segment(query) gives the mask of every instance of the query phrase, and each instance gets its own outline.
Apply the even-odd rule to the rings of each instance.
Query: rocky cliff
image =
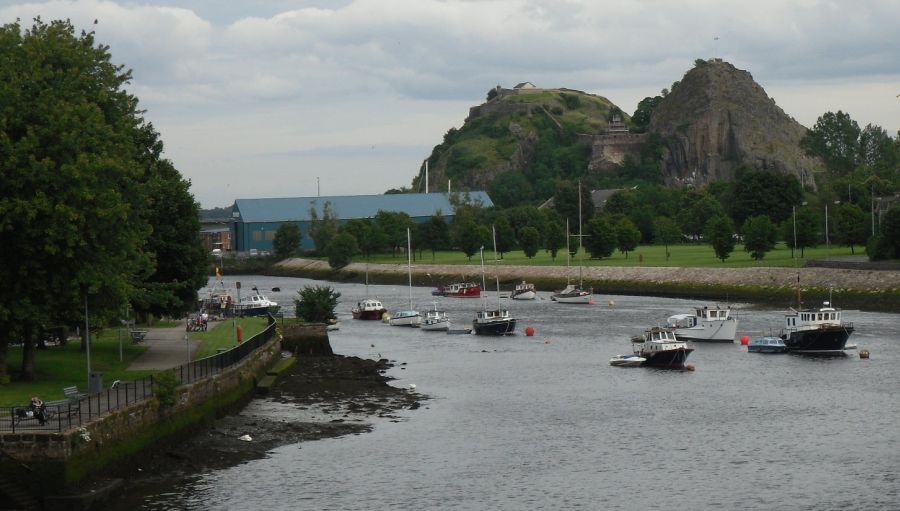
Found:
[[[822,169],[820,160],[805,156],[798,144],[807,130],[782,110],[753,79],[751,74],[719,59],[706,61],[701,61],[683,77],[653,112],[649,130],[662,136],[666,143],[667,150],[662,163],[666,184],[702,186],[712,181],[733,179],[737,168],[743,165],[759,170],[771,170],[795,175],[804,186],[815,187],[813,173]]]

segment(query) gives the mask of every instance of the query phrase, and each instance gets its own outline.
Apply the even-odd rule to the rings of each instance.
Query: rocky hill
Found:
[[[428,158],[430,190],[445,190],[449,179],[452,190],[488,190],[496,203],[540,201],[553,195],[555,179],[587,178],[587,182],[602,182],[596,178],[617,173],[630,158],[636,162],[649,153],[663,155],[658,163],[663,181],[670,186],[702,186],[716,180],[732,180],[738,168],[768,169],[796,175],[804,185],[815,188],[813,174],[823,167],[818,159],[806,157],[798,145],[807,129],[783,112],[748,73],[718,59],[697,62],[657,105],[646,134],[633,133],[631,117],[606,98],[568,89],[542,89],[526,83],[511,89],[495,88],[485,103],[472,107],[463,127],[450,129]],[[424,191],[424,163],[411,189]],[[649,140],[663,145],[662,150],[643,151]]]
[[[759,170],[772,170],[796,175],[802,184],[815,188],[813,173],[821,170],[822,164],[818,159],[806,157],[798,145],[807,129],[782,111],[750,74],[718,58],[697,63],[661,102],[652,115],[649,131],[663,136],[667,150],[662,161],[663,173],[668,184],[675,185],[693,184],[699,186],[718,180],[732,180],[737,168],[743,165]]]

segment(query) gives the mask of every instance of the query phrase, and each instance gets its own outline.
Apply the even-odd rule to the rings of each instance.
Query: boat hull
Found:
[[[276,315],[281,306],[250,306],[237,304],[232,306],[232,314],[238,317],[252,317],[265,316],[271,314]]]
[[[825,326],[815,329],[792,331],[782,336],[788,352],[806,354],[843,354],[848,340],[853,331],[853,327],[833,325],[835,326]]]
[[[387,312],[385,308],[380,310],[353,310],[352,313],[354,319],[363,320],[381,320],[384,314]]]
[[[473,321],[473,330],[476,335],[483,335],[498,336],[511,334],[514,332],[516,325],[516,319],[511,318],[495,321],[483,322]]]
[[[401,312],[396,315],[392,315],[389,320],[389,324],[392,326],[404,326],[417,327],[421,325],[422,319],[421,315],[415,314],[406,314]]]
[[[593,304],[592,294],[586,293],[581,293],[576,295],[555,295],[551,296],[552,300],[560,303],[575,304]]]
[[[685,328],[675,328],[675,334],[677,339],[685,341],[706,342],[714,342],[733,343],[737,332],[737,321],[731,320],[726,321],[710,322],[704,323],[695,327]]]
[[[449,319],[439,320],[432,320],[426,319],[420,326],[421,330],[432,331],[446,331],[450,329],[450,323]]]
[[[748,346],[748,352],[753,353],[770,353],[768,354],[777,353],[783,353],[787,352],[787,348],[784,346]]]
[[[642,365],[646,362],[646,358],[635,356],[619,356],[611,359],[610,361],[610,365],[616,367],[638,367]]]
[[[534,300],[536,297],[536,292],[532,291],[526,291],[516,294],[515,292],[511,297],[512,299],[519,300]]]
[[[640,356],[647,360],[641,365],[646,366],[667,369],[685,369],[685,363],[693,348],[678,348],[670,350],[662,350],[651,353],[640,353]]]

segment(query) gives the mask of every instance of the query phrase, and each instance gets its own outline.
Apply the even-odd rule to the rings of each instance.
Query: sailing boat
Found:
[[[412,303],[411,255],[411,240],[410,229],[407,227],[408,255],[408,268],[409,290],[409,309],[400,311],[393,314],[392,313],[388,323],[393,326],[404,326],[419,327],[423,319],[417,310],[413,310]]]
[[[366,265],[366,298],[357,304],[351,311],[354,319],[367,320],[380,320],[387,311],[380,300],[369,298],[368,288],[369,284],[368,277],[368,259]]]
[[[476,335],[503,335],[512,334],[516,325],[516,319],[511,316],[509,311],[501,308],[500,299],[499,275],[495,275],[497,286],[497,308],[494,310],[487,310],[486,301],[483,297],[483,310],[476,312],[476,316],[473,322],[473,328]],[[492,226],[495,260],[495,271],[497,262],[496,243],[496,232]],[[481,258],[483,286],[485,281],[483,249],[483,245],[481,248]]]
[[[552,294],[550,299],[561,303],[584,304],[593,304],[592,298],[593,294],[592,288],[583,289],[583,257],[581,215],[582,204],[581,203],[581,189],[579,180],[578,196],[579,194],[579,255],[580,259],[579,274],[579,285],[575,286],[570,282],[568,272],[570,258],[569,241],[569,225],[567,220],[566,238],[567,266],[567,286],[562,290]]]

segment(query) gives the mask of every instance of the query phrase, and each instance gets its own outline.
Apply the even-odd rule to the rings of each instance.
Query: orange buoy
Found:
[[[687,371],[693,371],[695,370],[695,366],[692,364],[687,364],[684,366]]]
[[[859,357],[862,359],[868,359],[870,354],[868,350],[864,349],[859,351]]]
[[[526,326],[525,332],[526,336],[533,336],[535,332],[535,330],[532,326],[528,326],[527,328]]]
[[[748,336],[745,335],[740,338],[740,344],[745,346],[749,344],[749,336]]]

